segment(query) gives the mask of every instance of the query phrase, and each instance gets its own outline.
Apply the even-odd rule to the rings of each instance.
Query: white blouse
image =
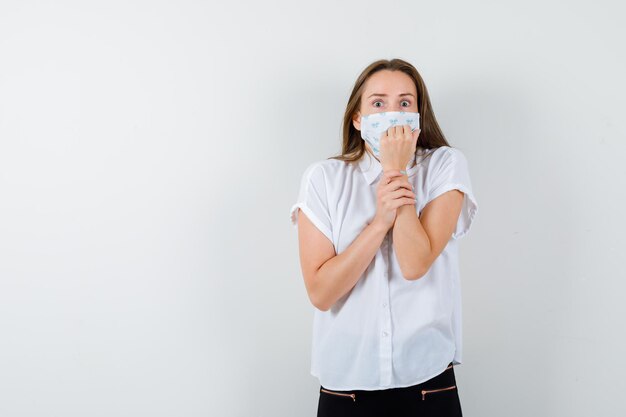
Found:
[[[406,171],[414,188],[418,216],[427,203],[446,191],[457,189],[465,193],[462,210],[452,237],[424,276],[412,281],[404,278],[394,253],[392,228],[387,234],[372,261],[353,288],[325,312],[315,308],[312,339],[311,372],[325,388],[339,390],[374,390],[411,386],[425,381],[444,371],[449,363],[460,364],[462,360],[461,288],[458,261],[458,239],[467,234],[479,208],[472,191],[467,161],[461,150],[444,146],[419,153],[414,166]],[[301,181],[298,199],[290,211],[291,222],[297,228],[298,207],[333,244],[337,254],[342,253],[374,218],[376,211],[376,188],[382,172],[382,165],[366,151],[364,156],[354,164],[332,159],[314,162],[305,169]]]

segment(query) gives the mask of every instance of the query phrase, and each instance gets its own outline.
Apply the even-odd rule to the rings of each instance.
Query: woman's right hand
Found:
[[[377,208],[373,223],[378,223],[384,226],[387,230],[391,228],[395,222],[397,214],[397,208],[404,205],[415,204],[416,194],[412,192],[412,187],[407,177],[398,170],[391,170],[383,173],[383,176],[377,187]]]

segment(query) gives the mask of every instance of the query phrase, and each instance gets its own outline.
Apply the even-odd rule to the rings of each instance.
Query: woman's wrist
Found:
[[[384,168],[383,169],[383,173],[392,172],[396,172],[400,174],[401,175],[408,176],[406,167],[402,168],[396,168],[386,167]]]
[[[390,226],[388,226],[377,220],[375,220],[367,225],[377,233],[383,234],[383,235],[387,233],[390,228]]]

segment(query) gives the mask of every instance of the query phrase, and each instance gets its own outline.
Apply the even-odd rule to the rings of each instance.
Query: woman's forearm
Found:
[[[325,312],[338,300],[352,289],[373,259],[387,233],[387,228],[376,223],[370,223],[341,254],[335,256],[326,261],[317,272],[314,282],[313,295],[315,293],[316,307]]]
[[[424,268],[428,264],[427,260],[431,251],[429,238],[419,219],[414,206],[406,205],[398,208],[397,215],[394,225],[393,232],[393,241],[394,249],[400,268],[405,279],[410,280],[414,280],[419,278],[425,273]]]

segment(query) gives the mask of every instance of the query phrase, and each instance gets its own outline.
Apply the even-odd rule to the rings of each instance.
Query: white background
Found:
[[[427,83],[436,115],[449,142],[466,154],[480,211],[461,247],[464,325],[464,362],[455,368],[464,416],[549,416],[624,415],[625,332],[624,206],[626,202],[625,81],[626,65],[624,11],[619,1],[431,2],[399,1],[255,2],[127,1],[1,1],[0,15],[0,416],[315,416],[319,384],[309,373],[312,311],[300,272],[296,232],[287,220],[305,166],[340,152],[342,115],[355,78],[374,59],[399,57],[414,64]]]

